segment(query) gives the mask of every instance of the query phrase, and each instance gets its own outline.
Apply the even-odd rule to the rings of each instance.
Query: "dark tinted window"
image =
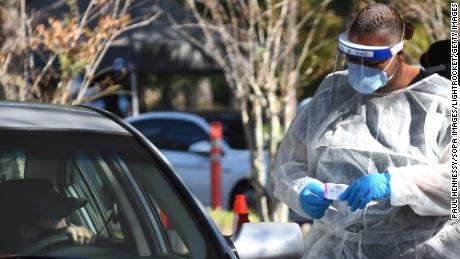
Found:
[[[123,240],[125,238],[118,220],[111,220],[112,215],[117,205],[116,201],[109,192],[110,187],[104,179],[103,173],[95,166],[95,162],[90,159],[86,154],[80,152],[72,158],[72,160],[68,165],[68,172],[66,176],[66,195],[82,198],[86,198],[88,202],[85,208],[89,213],[86,217],[82,217],[93,232],[103,237]]]
[[[164,133],[163,134],[167,140],[167,144],[166,149],[177,150],[188,150],[189,146],[197,142],[202,141],[209,141],[209,135],[197,125],[193,123],[185,121],[175,120],[167,120],[163,126]]]
[[[153,120],[144,120],[133,122],[132,125],[148,138],[152,143],[154,143],[157,148],[162,149],[166,148],[166,142],[164,136],[162,136],[162,125],[164,125],[165,120],[159,119],[155,119]]]
[[[221,121],[223,129],[223,137],[230,147],[234,149],[247,149],[248,147],[245,136],[242,120],[240,115],[232,113],[228,114],[224,113],[212,113],[208,114],[198,114],[209,122],[214,121]]]
[[[132,123],[132,125],[142,133],[160,149],[177,150],[186,150],[193,144],[200,141],[209,141],[209,135],[201,128],[192,122],[180,120],[162,119],[151,119]]]
[[[210,237],[204,234],[203,225],[199,225],[197,218],[200,214],[192,214],[182,195],[177,192],[177,183],[166,177],[169,172],[138,144],[132,136],[83,132],[65,132],[5,130],[0,129],[0,173],[2,180],[29,178],[44,178],[53,183],[63,195],[84,198],[88,201],[85,206],[75,211],[67,219],[70,223],[87,228],[96,236],[96,246],[73,246],[69,243],[50,247],[44,242],[41,250],[37,250],[33,254],[52,252],[57,256],[86,258],[95,256],[103,258],[145,258],[145,255],[158,258],[223,258],[214,254]],[[3,236],[0,240],[0,255],[15,253],[21,254],[30,253],[22,247],[12,246],[10,241],[15,238],[16,228],[23,223],[19,213],[10,210],[10,214],[0,211],[0,232]],[[143,204],[143,198],[149,199]],[[33,218],[24,222],[33,222]],[[32,192],[28,197],[34,197]],[[141,196],[142,191],[147,195]]]

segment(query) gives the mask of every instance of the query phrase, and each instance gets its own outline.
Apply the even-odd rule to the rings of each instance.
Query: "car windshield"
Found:
[[[55,256],[78,256],[91,257],[95,255],[111,258],[130,256],[150,256],[154,258],[216,258],[209,241],[204,234],[196,217],[165,173],[164,167],[129,135],[84,132],[8,130],[0,130],[0,192],[3,196],[0,200],[0,210],[9,212],[0,214],[0,231],[3,235],[0,241],[0,254],[47,254]],[[65,238],[57,239],[57,231],[49,231],[53,226],[46,225],[46,232],[40,220],[45,216],[58,220],[63,217],[67,226],[74,226],[88,229],[96,239],[94,244],[83,246],[75,245],[73,241]],[[59,195],[53,192],[43,195],[39,189],[20,190],[19,186],[26,180],[44,179],[54,186]],[[63,205],[51,199],[50,193],[67,198],[72,197],[86,200],[85,206],[76,207],[63,216]],[[8,188],[4,188],[11,182],[15,183]]]

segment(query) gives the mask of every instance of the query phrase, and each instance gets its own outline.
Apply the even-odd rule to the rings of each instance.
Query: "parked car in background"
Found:
[[[167,157],[186,184],[205,206],[210,206],[211,201],[210,153],[211,148],[210,137],[210,124],[204,118],[194,114],[182,112],[152,112],[125,119],[143,134]],[[223,206],[228,209],[232,208],[234,194],[246,194],[249,207],[257,208],[257,194],[255,184],[250,181],[250,152],[246,149],[242,149],[242,144],[235,144],[239,149],[233,147],[226,141],[233,139],[235,143],[237,138],[243,139],[246,137],[240,131],[239,135],[228,133],[233,133],[229,126],[224,121],[223,126],[224,138],[221,142],[222,153],[221,157],[222,173],[221,194]],[[208,116],[210,120],[215,119]],[[268,166],[268,156],[266,162]]]
[[[241,150],[248,150],[248,145],[246,139],[242,120],[241,115],[238,111],[202,111],[198,112],[193,112],[193,113],[205,119],[209,124],[213,121],[219,121],[222,123],[223,137],[226,142],[232,149]]]
[[[207,215],[204,209],[172,169],[168,161],[151,142],[132,127],[111,114],[95,108],[54,106],[50,105],[0,102],[0,182],[11,179],[43,178],[52,181],[62,195],[86,199],[87,203],[67,219],[70,223],[90,229],[96,237],[95,245],[73,246],[68,236],[61,234],[53,234],[26,250],[18,251],[19,254],[49,258],[140,258],[149,259],[172,258],[221,259],[252,258],[300,258],[303,252],[303,244],[300,229],[296,224],[282,223],[245,223],[237,235],[231,239],[223,237]],[[15,236],[2,235],[0,243]],[[1,226],[8,225],[11,219],[3,219]],[[15,199],[13,194],[10,199]]]

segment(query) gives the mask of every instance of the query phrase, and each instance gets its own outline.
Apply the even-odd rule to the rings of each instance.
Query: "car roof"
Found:
[[[126,118],[126,122],[132,123],[138,121],[146,120],[151,119],[167,119],[191,121],[197,124],[201,127],[206,131],[208,132],[210,131],[210,127],[208,122],[203,118],[198,115],[192,114],[193,113],[181,112],[164,111],[160,112],[151,112],[140,114],[138,116]]]
[[[0,129],[16,129],[39,130],[76,130],[113,133],[131,135],[126,129],[111,119],[97,112],[87,108],[82,107],[66,106],[33,103],[17,102],[10,102],[0,101]]]

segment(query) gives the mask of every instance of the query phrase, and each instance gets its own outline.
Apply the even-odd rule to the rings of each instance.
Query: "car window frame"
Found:
[[[107,182],[110,193],[117,202],[117,205],[121,207],[120,214],[120,218],[125,224],[120,224],[123,230],[125,237],[127,247],[134,250],[131,252],[136,252],[136,256],[149,256],[154,254],[160,249],[156,245],[155,237],[148,232],[146,232],[139,226],[147,224],[142,214],[143,209],[138,204],[137,200],[132,198],[129,192],[129,188],[121,187],[123,184],[117,175],[121,173],[112,165],[110,165],[112,159],[97,154],[96,157],[89,157],[94,167],[100,172],[102,172],[103,181]],[[85,221],[92,216],[89,216],[90,212],[83,208],[85,210],[80,217]],[[69,185],[63,174],[59,182]],[[127,207],[132,208],[126,210],[122,209]],[[115,189],[122,190],[117,192]]]
[[[72,173],[78,173],[81,177],[89,192],[89,193],[85,195],[91,195],[91,200],[87,199],[88,204],[89,203],[94,201],[94,205],[97,212],[101,216],[103,223],[107,222],[107,218],[101,207],[101,202],[99,196],[95,190],[91,180],[88,179],[88,176],[84,169],[78,164],[76,160],[73,160],[69,162],[72,163],[75,167],[77,171],[77,172],[73,171]],[[96,229],[97,233],[103,229]],[[95,223],[96,223],[95,219],[92,219],[94,224]],[[106,228],[107,232],[109,232],[108,228],[107,230]],[[110,237],[111,233],[108,233]]]
[[[237,258],[220,232],[215,225],[214,225],[202,206],[200,206],[198,200],[191,195],[191,192],[182,180],[178,176],[164,156],[155,145],[148,140],[144,135],[138,134],[133,126],[123,122],[121,122],[122,126],[126,127],[128,131],[132,132],[134,139],[147,153],[159,167],[162,173],[162,175],[182,201],[183,204],[189,215],[193,216],[193,221],[198,225],[202,234],[206,241],[208,249],[212,250],[211,254],[221,255],[217,258]],[[146,194],[138,193],[139,196],[143,196]],[[211,239],[210,236],[216,237]],[[136,180],[135,184],[138,184]],[[146,200],[148,197],[144,197]]]
[[[115,236],[112,228],[107,224],[109,219],[109,215],[107,215],[107,209],[102,200],[103,193],[99,194],[94,184],[96,184],[87,171],[84,167],[83,163],[81,159],[86,159],[91,165],[96,172],[97,170],[96,161],[90,157],[87,157],[87,154],[82,155],[78,154],[75,155],[75,159],[71,161],[79,172],[83,180],[88,187],[92,197],[94,197],[95,205],[103,221],[103,226],[100,226],[98,230],[97,228],[95,233],[97,234],[103,230],[107,231],[108,238],[121,240]],[[124,236],[127,231],[124,227],[123,224],[119,224],[122,229],[123,236],[123,240],[127,241]],[[110,192],[109,195],[111,199],[113,195],[113,191],[109,190],[110,187],[105,186],[106,190],[104,191]],[[108,185],[107,181],[102,175],[102,179],[99,179],[103,185]],[[100,177],[97,172],[95,177]],[[114,200],[113,202],[119,206]]]
[[[82,221],[83,225],[87,226],[93,233],[97,233],[97,229],[94,223],[89,214],[90,214],[85,207],[82,207],[76,211],[77,214],[80,220]],[[67,186],[65,186],[64,191],[65,195],[71,197],[77,198],[81,197],[75,187],[71,185]]]
[[[206,239],[207,249],[211,250],[211,253],[219,256],[216,258],[238,258],[237,254],[232,250],[227,241],[222,235],[217,227],[206,213],[205,209],[200,204],[197,199],[192,196],[191,191],[187,188],[185,184],[178,176],[177,172],[175,172],[170,163],[157,147],[151,143],[148,139],[137,130],[132,125],[109,112],[95,107],[83,106],[100,114],[115,122],[127,131],[134,139],[147,153],[159,167],[165,178],[170,184],[171,188],[173,188],[179,197],[184,203],[185,208],[193,218],[193,220],[199,227],[202,232],[202,236]]]
[[[120,172],[112,163],[112,159],[102,156],[101,163],[97,163],[97,166],[101,168],[105,173],[105,175],[110,183],[110,187],[112,190],[114,197],[120,202],[124,204],[123,209],[128,205],[135,211],[134,215],[128,215],[131,217],[125,219],[130,226],[130,231],[137,233],[142,235],[137,235],[133,233],[130,233],[138,246],[139,255],[144,256],[154,255],[156,251],[160,250],[160,247],[156,245],[157,243],[156,237],[145,231],[145,229],[140,228],[140,225],[146,225],[147,222],[144,215],[144,209],[137,199],[132,196],[131,190],[121,178]],[[123,190],[123,192],[115,191],[115,189],[119,190]],[[138,222],[137,224],[133,224],[133,222]],[[127,211],[120,210],[125,213]]]
[[[163,140],[166,138],[163,134],[164,129],[162,124],[155,124],[155,119],[156,120],[165,120],[162,118],[147,118],[143,119],[139,119],[131,122],[134,127],[140,132],[142,132],[143,135],[146,130],[145,126],[149,127],[150,124],[154,124],[159,128],[159,134],[156,136],[149,135],[147,131],[145,134],[145,136],[160,149],[164,149],[164,147],[165,143],[163,142],[154,141],[156,137],[157,138]]]
[[[125,190],[129,190],[132,196],[132,201],[141,206],[142,210],[141,209],[143,215],[149,222],[150,230],[154,233],[150,233],[158,244],[157,249],[159,248],[162,253],[167,253],[171,250],[169,246],[168,240],[165,234],[162,230],[160,223],[154,215],[152,211],[146,208],[149,208],[148,204],[147,199],[144,195],[138,195],[143,192],[140,187],[137,183],[134,178],[129,172],[123,160],[115,155],[115,160],[110,160],[118,163],[113,165],[117,168],[118,172],[117,176],[120,180],[119,182],[125,185]],[[155,219],[152,222],[152,218]],[[161,239],[158,238],[161,237]]]

